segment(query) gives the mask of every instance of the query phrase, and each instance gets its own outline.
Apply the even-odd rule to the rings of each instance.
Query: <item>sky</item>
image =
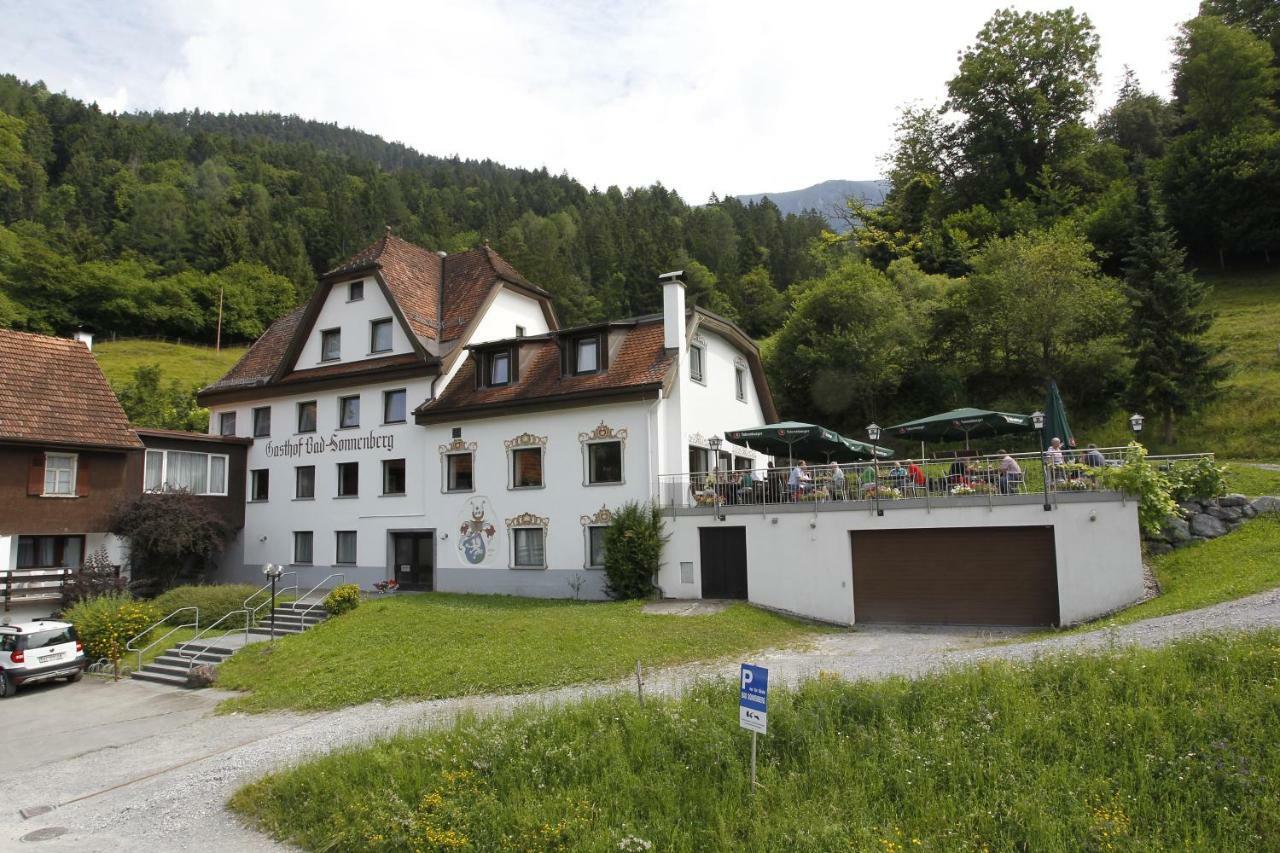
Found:
[[[961,52],[1003,0],[853,0],[825,3],[736,0],[549,2],[474,0],[452,3],[306,0],[175,0],[27,2],[0,0],[0,70],[98,104],[105,110],[274,111],[355,127],[436,155],[494,159],[504,164],[567,173],[589,186],[665,184],[696,204],[718,195],[789,191],[825,180],[879,178],[897,113],[905,103],[940,104]],[[1021,0],[1018,10],[1045,10],[1070,4],[1089,15],[1101,39],[1098,110],[1113,102],[1125,64],[1134,68],[1145,87],[1168,94],[1172,41],[1178,22],[1194,16],[1198,0]]]

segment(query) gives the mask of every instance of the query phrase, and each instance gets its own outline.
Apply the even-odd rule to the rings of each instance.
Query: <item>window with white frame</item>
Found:
[[[546,568],[545,551],[545,529],[541,527],[514,527],[512,536],[513,548],[513,568]]]
[[[575,347],[574,374],[584,374],[593,373],[599,370],[599,337],[592,336],[578,339]]]
[[[341,356],[341,333],[340,329],[329,329],[321,331],[321,361],[332,361],[339,360]]]
[[[379,319],[371,322],[370,353],[380,353],[392,351],[392,319]]]
[[[228,469],[229,459],[228,455],[185,451],[148,449],[145,454],[144,475],[144,490],[151,492],[170,491],[185,491],[194,495],[215,496],[225,496],[228,492]]]
[[[339,398],[339,428],[357,428],[360,424],[360,395],[352,395]]]
[[[43,494],[47,496],[75,496],[76,490],[77,454],[45,453]]]
[[[293,535],[294,537],[294,548],[293,563],[298,564],[311,564],[313,561],[313,553],[314,535],[313,531],[295,531]]]
[[[355,565],[357,559],[357,531],[336,531],[336,549],[335,564]]]
[[[586,569],[603,569],[605,564],[605,544],[608,525],[593,524],[585,527],[586,535]]]
[[[737,400],[745,402],[747,398],[746,378],[747,374],[746,368],[740,364],[735,367],[735,391]]]
[[[690,376],[692,380],[700,383],[705,382],[704,373],[705,350],[703,346],[696,344],[689,346]]]

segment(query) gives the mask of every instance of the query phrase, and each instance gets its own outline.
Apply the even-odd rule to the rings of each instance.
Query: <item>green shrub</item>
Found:
[[[1168,474],[1171,486],[1171,497],[1178,502],[1194,499],[1208,500],[1227,494],[1227,467],[1217,465],[1211,457],[1202,457],[1196,461],[1175,464]]]
[[[151,600],[163,617],[181,608],[194,606],[199,608],[200,627],[206,627],[234,611],[243,609],[245,599],[256,591],[257,587],[246,584],[229,584],[225,585],[188,585],[175,587]],[[190,623],[195,615],[190,611],[185,611],[168,620],[168,624],[176,626]],[[221,624],[229,628],[243,627],[243,617],[234,617]],[[265,600],[265,595],[260,600]]]
[[[127,593],[112,593],[76,603],[64,612],[63,618],[74,625],[84,646],[87,657],[92,661],[105,658],[113,662],[117,679],[120,659],[124,656],[129,640],[151,626],[163,615],[152,602],[135,600]]]
[[[656,590],[654,580],[659,569],[663,547],[668,537],[663,534],[663,522],[659,508],[655,504],[628,502],[617,512],[605,536],[605,555],[606,593],[614,599],[632,599],[648,597]]]
[[[360,590],[356,584],[343,584],[331,590],[322,603],[328,613],[335,616],[354,610],[360,603]]]
[[[1139,502],[1138,510],[1139,524],[1143,531],[1153,535],[1159,532],[1166,519],[1179,514],[1179,509],[1171,494],[1171,481],[1147,461],[1147,450],[1138,442],[1131,442],[1128,447],[1127,461],[1121,467],[1097,469],[1101,485],[1138,498]]]

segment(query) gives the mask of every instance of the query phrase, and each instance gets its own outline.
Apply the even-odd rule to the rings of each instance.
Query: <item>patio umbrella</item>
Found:
[[[1076,443],[1067,419],[1065,408],[1056,381],[1050,379],[1045,408],[1045,423],[1043,436],[1047,447],[1047,441],[1054,436],[1062,439],[1064,446],[1071,448],[1076,447]]]
[[[871,445],[845,437],[834,431],[818,425],[798,422],[781,422],[748,429],[725,431],[724,436],[727,441],[767,453],[776,457],[786,454],[789,465],[794,457],[815,458],[820,455],[825,456],[826,460],[846,461],[869,460],[874,454],[876,458],[887,459],[893,457],[893,451],[889,448]]]
[[[1013,433],[1031,432],[1034,428],[1030,416],[1019,414],[969,408],[962,408],[888,427],[887,431],[892,437],[909,440],[953,441],[963,439],[968,449],[971,434],[1003,435]]]

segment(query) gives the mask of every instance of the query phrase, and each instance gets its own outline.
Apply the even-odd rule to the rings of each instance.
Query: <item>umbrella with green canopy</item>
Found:
[[[1045,421],[1043,439],[1046,443],[1055,436],[1061,439],[1065,447],[1076,448],[1076,442],[1068,422],[1064,404],[1056,381],[1050,379],[1045,408]]]
[[[1014,433],[1031,432],[1034,428],[1031,418],[1027,415],[969,408],[962,408],[888,427],[887,432],[893,437],[906,440],[954,441],[963,439],[967,450],[972,433],[998,435]]]
[[[893,450],[883,447],[877,447],[845,437],[834,431],[817,425],[797,422],[781,422],[747,429],[726,431],[723,436],[727,441],[778,457],[785,454],[790,462],[794,457],[815,458],[820,455],[825,456],[827,461],[851,461],[868,460],[873,457],[887,459],[893,457]]]

